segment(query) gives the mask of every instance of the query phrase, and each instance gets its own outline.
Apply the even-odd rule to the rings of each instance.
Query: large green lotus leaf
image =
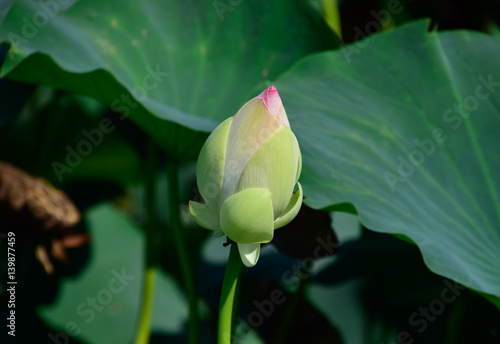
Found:
[[[12,0],[5,0],[0,3],[0,21],[2,20],[5,15],[8,11],[9,7],[11,4]]]
[[[126,343],[131,342],[138,323],[138,317],[140,313],[141,290],[143,286],[143,242],[139,229],[110,204],[100,204],[86,212],[85,217],[92,236],[92,258],[87,269],[75,279],[65,281],[62,285],[58,301],[54,305],[41,307],[39,312],[43,319],[57,328],[64,329],[70,334],[77,334],[77,339],[89,343]],[[179,335],[183,330],[188,314],[186,302],[179,287],[173,278],[159,270],[155,283],[154,306],[152,324],[152,330],[171,335]]]
[[[500,40],[480,33],[465,31],[443,32],[427,32],[428,21],[420,21],[335,51],[317,54],[304,60],[282,76],[276,84],[301,147],[303,158],[303,172],[300,180],[304,188],[305,202],[315,208],[327,208],[334,205],[350,203],[357,209],[361,222],[374,231],[405,234],[419,246],[430,269],[474,289],[494,295],[500,295],[500,63]]]
[[[189,150],[194,142],[201,144],[206,137],[202,132],[212,131],[221,120],[233,115],[244,102],[259,93],[258,87],[264,80],[273,79],[306,54],[338,46],[338,40],[316,12],[302,1],[235,1],[225,7],[220,7],[221,2],[186,0],[163,1],[157,0],[128,2],[125,7],[111,0],[78,1],[66,10],[57,6],[45,11],[38,2],[19,0],[12,5],[0,28],[0,40],[12,44],[1,74],[15,80],[47,84],[94,97],[123,113],[127,114],[168,149],[170,154],[196,156],[200,147]]]

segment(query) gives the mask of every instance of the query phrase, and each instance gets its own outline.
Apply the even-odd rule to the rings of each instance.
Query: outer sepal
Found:
[[[216,213],[211,210],[207,205],[207,204],[190,201],[189,204],[189,208],[190,212],[197,223],[201,226],[208,229],[216,231],[221,231],[219,218]]]
[[[271,241],[273,237],[274,225],[274,220],[271,193],[268,189],[262,189],[254,188],[241,191],[229,197],[222,205],[220,215],[220,223],[222,231],[233,241],[240,243],[266,243]]]
[[[296,177],[295,184],[298,183],[298,180],[300,176],[302,169],[302,158],[300,150],[300,147],[297,140],[295,136],[292,131],[291,135],[292,133],[293,138],[294,154],[298,156],[298,161]]]
[[[300,183],[298,183],[298,189],[293,195],[287,207],[284,212],[279,218],[275,220],[274,225],[274,230],[284,226],[293,220],[297,215],[301,207],[303,199],[303,192]]]
[[[246,244],[238,243],[238,249],[241,259],[243,263],[246,267],[251,267],[255,266],[259,258],[260,252],[260,244]]]
[[[226,120],[217,127],[208,138],[201,150],[196,168],[197,183],[199,191],[205,202],[214,213],[218,211],[218,201],[222,184],[225,162],[226,152],[229,130],[234,119],[231,117]]]

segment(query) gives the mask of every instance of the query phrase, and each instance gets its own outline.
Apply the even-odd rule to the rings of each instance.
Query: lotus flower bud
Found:
[[[205,203],[190,201],[190,211],[196,221],[200,226],[213,230],[237,243],[242,261],[247,266],[254,266],[258,260],[261,243],[267,243],[272,240],[274,230],[287,224],[297,215],[302,203],[302,189],[298,181],[301,170],[301,154],[297,140],[290,128],[287,116],[276,88],[271,86],[243,106],[236,115],[226,120],[215,129],[204,144],[198,160],[196,173],[198,189]]]

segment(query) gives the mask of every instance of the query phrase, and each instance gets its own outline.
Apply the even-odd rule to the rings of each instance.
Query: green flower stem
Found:
[[[459,342],[460,334],[461,336],[460,330],[457,330],[463,322],[464,317],[467,313],[467,306],[469,302],[471,297],[471,293],[467,293],[459,298],[458,297],[452,307],[450,314],[447,321],[447,329],[445,337],[443,341],[444,344],[451,344]]]
[[[293,319],[296,314],[296,311],[304,295],[305,291],[305,287],[307,283],[307,280],[300,280],[297,289],[293,294],[284,314],[284,316],[276,333],[274,337],[273,344],[281,344],[285,342],[287,332],[292,323]],[[308,274],[304,267],[305,261],[302,261],[300,271],[300,275],[303,276]]]
[[[178,164],[172,161],[167,164],[168,187],[170,224],[174,239],[185,287],[189,305],[188,344],[199,344],[199,328],[198,299],[195,287],[195,282],[193,270],[190,263],[187,248],[183,237],[179,209],[180,202],[179,187]]]
[[[149,343],[151,324],[153,306],[154,290],[154,286],[156,274],[156,267],[150,267],[146,269],[144,283],[144,287],[142,303],[142,308],[139,326],[139,328],[136,335],[135,344],[145,344]]]
[[[339,8],[338,4],[338,0],[322,0],[322,5],[323,7],[325,20],[330,27],[337,35],[342,40],[341,22]]]
[[[231,337],[235,324],[235,319],[237,314],[240,279],[243,265],[238,251],[238,247],[234,242],[231,246],[231,248],[222,288],[219,311],[218,344],[231,344]]]
[[[158,151],[155,143],[151,140],[148,146],[145,179],[146,219],[145,232],[145,271],[143,287],[142,305],[138,328],[136,333],[135,344],[145,344],[149,343],[154,295],[154,287],[156,272],[156,268],[158,257],[158,235],[159,228],[157,219],[158,219],[156,208],[155,195],[157,175],[157,167]]]

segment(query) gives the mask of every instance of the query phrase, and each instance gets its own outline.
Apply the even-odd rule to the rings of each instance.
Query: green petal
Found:
[[[249,160],[265,141],[279,129],[278,123],[260,99],[252,99],[243,106],[234,117],[229,133],[225,164],[222,190],[219,200],[219,209],[226,198],[238,192],[238,184],[241,174]]]
[[[248,267],[252,267],[255,266],[259,258],[260,252],[260,244],[246,244],[238,243],[238,250],[240,254],[241,259],[244,265]]]
[[[298,183],[298,189],[293,195],[286,209],[282,215],[274,222],[274,230],[284,226],[290,222],[295,218],[299,211],[301,207],[303,198],[303,192],[300,183]]]
[[[218,202],[223,176],[227,142],[229,130],[233,119],[229,117],[215,129],[208,138],[201,150],[198,160],[196,169],[197,183],[199,191],[205,202],[213,212],[218,213]]]
[[[300,152],[296,138],[288,127],[282,126],[277,132],[266,141],[252,157],[245,168],[241,176],[239,184],[239,190],[244,190],[248,188],[260,188],[269,189],[272,195],[273,213],[274,219],[278,218],[286,209],[290,201],[296,181]]]
[[[232,240],[239,243],[264,243],[269,242],[273,239],[274,224],[273,211],[270,191],[266,189],[248,189],[230,196],[222,205],[220,215],[220,223],[222,231]]]
[[[198,224],[203,227],[212,230],[217,231],[221,231],[219,220],[217,213],[213,212],[206,204],[190,201],[189,204],[189,209],[193,217]]]

